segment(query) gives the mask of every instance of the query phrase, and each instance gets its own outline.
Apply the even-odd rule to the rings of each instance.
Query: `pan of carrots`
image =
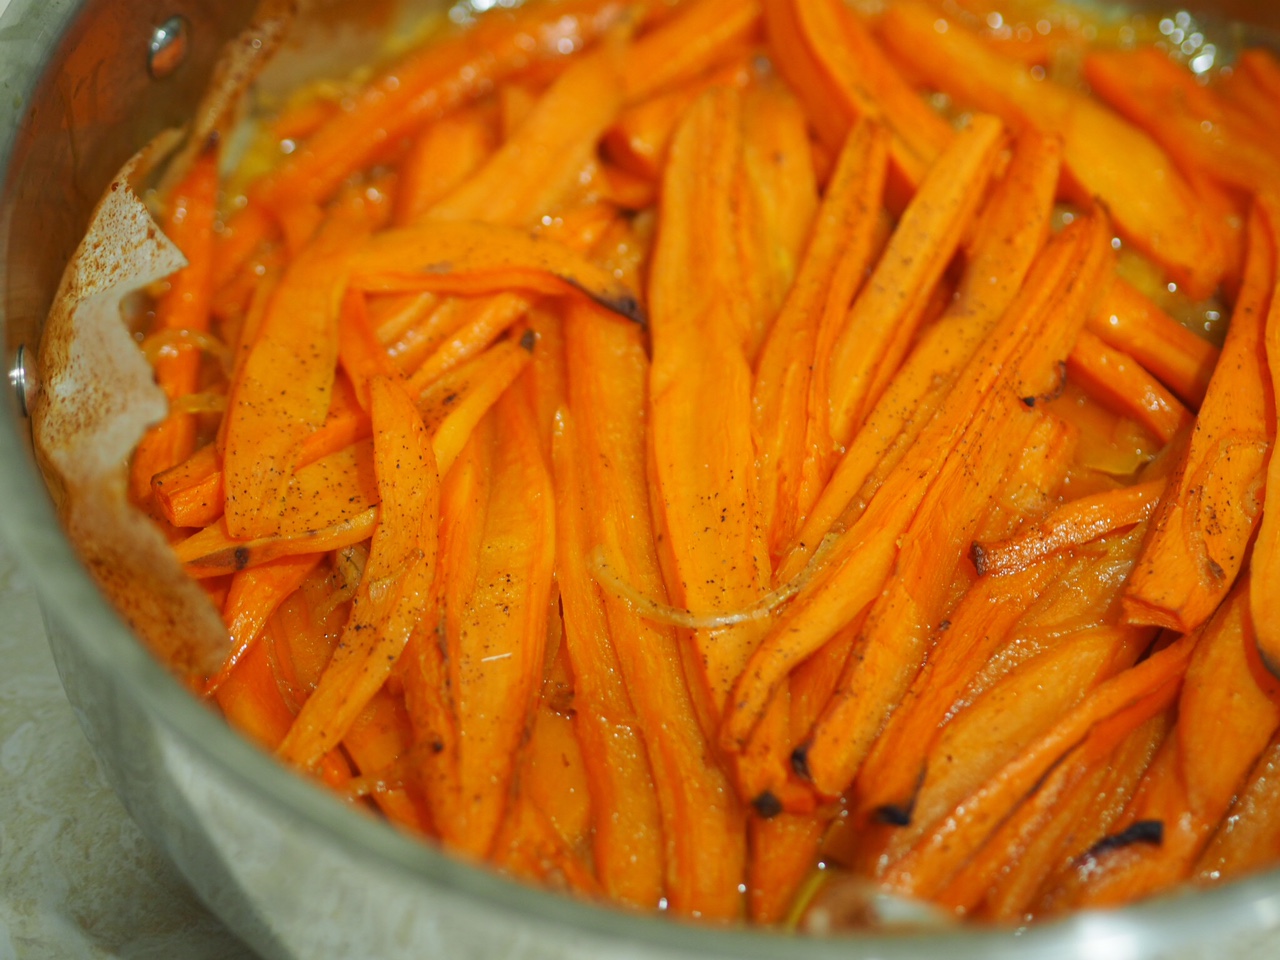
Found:
[[[82,485],[68,423],[79,423],[77,343],[87,328],[81,251],[47,326],[33,433],[65,523],[102,588],[191,697],[280,765],[366,815],[360,828],[458,865],[470,880],[548,889],[593,931],[671,926],[680,950],[801,955],[796,930],[844,956],[968,937],[984,957],[1055,943],[1097,917],[1165,916],[1168,936],[1186,939],[1168,905],[1219,900],[1280,858],[1280,465],[1272,460],[1280,363],[1280,57],[1212,21],[1025,0],[534,0],[455,7],[373,66],[267,95],[241,76],[219,109],[199,111],[160,175],[127,175],[100,206],[154,217],[171,267],[141,280],[119,334],[155,401],[114,458]],[[257,74],[296,13],[270,1],[229,51],[259,50]],[[121,571],[141,566],[111,535],[127,528],[149,551],[145,591]]]

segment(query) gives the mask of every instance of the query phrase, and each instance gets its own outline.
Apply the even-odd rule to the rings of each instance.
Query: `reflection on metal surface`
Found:
[[[14,391],[19,410],[24,417],[28,415],[27,393],[28,387],[28,380],[25,365],[25,345],[19,345],[15,354],[13,364],[9,372],[9,382]]]
[[[154,79],[164,79],[176,71],[186,59],[189,47],[190,26],[185,17],[178,15],[170,18],[155,29],[149,44],[148,70]]]

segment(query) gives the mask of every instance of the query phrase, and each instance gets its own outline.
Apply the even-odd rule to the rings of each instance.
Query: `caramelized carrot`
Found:
[[[925,178],[898,225],[881,260],[851,308],[830,356],[831,408],[831,433],[837,444],[846,445],[866,417],[909,348],[929,295],[957,248],[980,202],[1004,129],[999,121],[979,114],[959,135],[929,176]]]
[[[905,0],[888,7],[880,23],[882,37],[893,52],[934,86],[951,94],[959,103],[998,114],[1016,128],[1031,126],[1063,137],[1065,163],[1082,197],[1102,200],[1123,236],[1158,263],[1195,298],[1212,295],[1224,271],[1224,255],[1194,202],[1194,196],[1166,153],[1150,137],[1086,96],[1050,81],[1036,81],[1024,66],[995,52],[957,22],[939,18],[935,10],[917,0]]]
[[[1256,211],[1250,222],[1250,253],[1243,288],[1236,304],[1228,337],[1181,465],[1153,521],[1153,528],[1124,596],[1124,613],[1130,622],[1155,624],[1186,631],[1203,623],[1225,598],[1242,566],[1246,548],[1258,521],[1256,490],[1264,475],[1268,442],[1265,432],[1269,387],[1264,346],[1264,322],[1275,283],[1275,252],[1264,217]]]
[[[1130,354],[1140,364],[1156,376],[1185,403],[1194,409],[1199,409],[1218,359],[1219,350],[1177,322],[1122,277],[1116,277],[1090,317],[1087,329],[1110,347]]]
[[[368,559],[344,634],[331,661],[278,751],[283,759],[308,769],[326,752],[342,740],[367,703],[386,680],[416,624],[430,608],[436,568],[439,498],[438,475],[427,432],[409,397],[393,381],[377,378],[370,381],[371,412],[374,425],[374,457],[380,503]]]
[[[163,230],[185,255],[188,265],[169,279],[169,288],[156,304],[156,329],[178,333],[207,331],[209,327],[210,302],[213,293],[214,223],[217,214],[219,152],[216,139],[200,153],[170,199]],[[196,448],[197,417],[173,410],[173,401],[199,389],[201,353],[196,346],[178,342],[165,349],[155,366],[156,379],[170,403],[170,414],[140,441],[131,464],[131,494],[139,504],[150,500],[152,477],[185,460]]]
[[[1083,330],[1068,360],[1068,374],[1084,387],[1087,392],[1140,423],[1154,434],[1162,443],[1167,444],[1180,432],[1190,427],[1194,416],[1131,356],[1108,346],[1088,330]]]
[[[476,222],[447,222],[431,220],[419,226],[384,232],[362,244],[348,260],[352,285],[360,289],[374,291],[429,291],[470,295],[516,290],[553,295],[582,294],[636,322],[645,320],[635,293],[560,242],[496,224]]]

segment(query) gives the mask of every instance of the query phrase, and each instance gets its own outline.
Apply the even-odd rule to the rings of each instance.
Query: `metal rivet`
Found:
[[[162,79],[174,73],[186,59],[189,47],[190,26],[185,17],[176,14],[154,29],[149,45],[148,69],[154,79]]]
[[[28,416],[27,396],[28,380],[25,365],[25,349],[24,345],[19,345],[15,354],[12,368],[9,372],[9,381],[14,391],[19,408],[23,416]]]

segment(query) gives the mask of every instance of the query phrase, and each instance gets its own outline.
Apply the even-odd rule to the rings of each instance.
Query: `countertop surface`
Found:
[[[199,904],[178,875],[140,833],[100,773],[58,679],[31,584],[10,551],[0,543],[0,960],[249,960],[253,955]]]

